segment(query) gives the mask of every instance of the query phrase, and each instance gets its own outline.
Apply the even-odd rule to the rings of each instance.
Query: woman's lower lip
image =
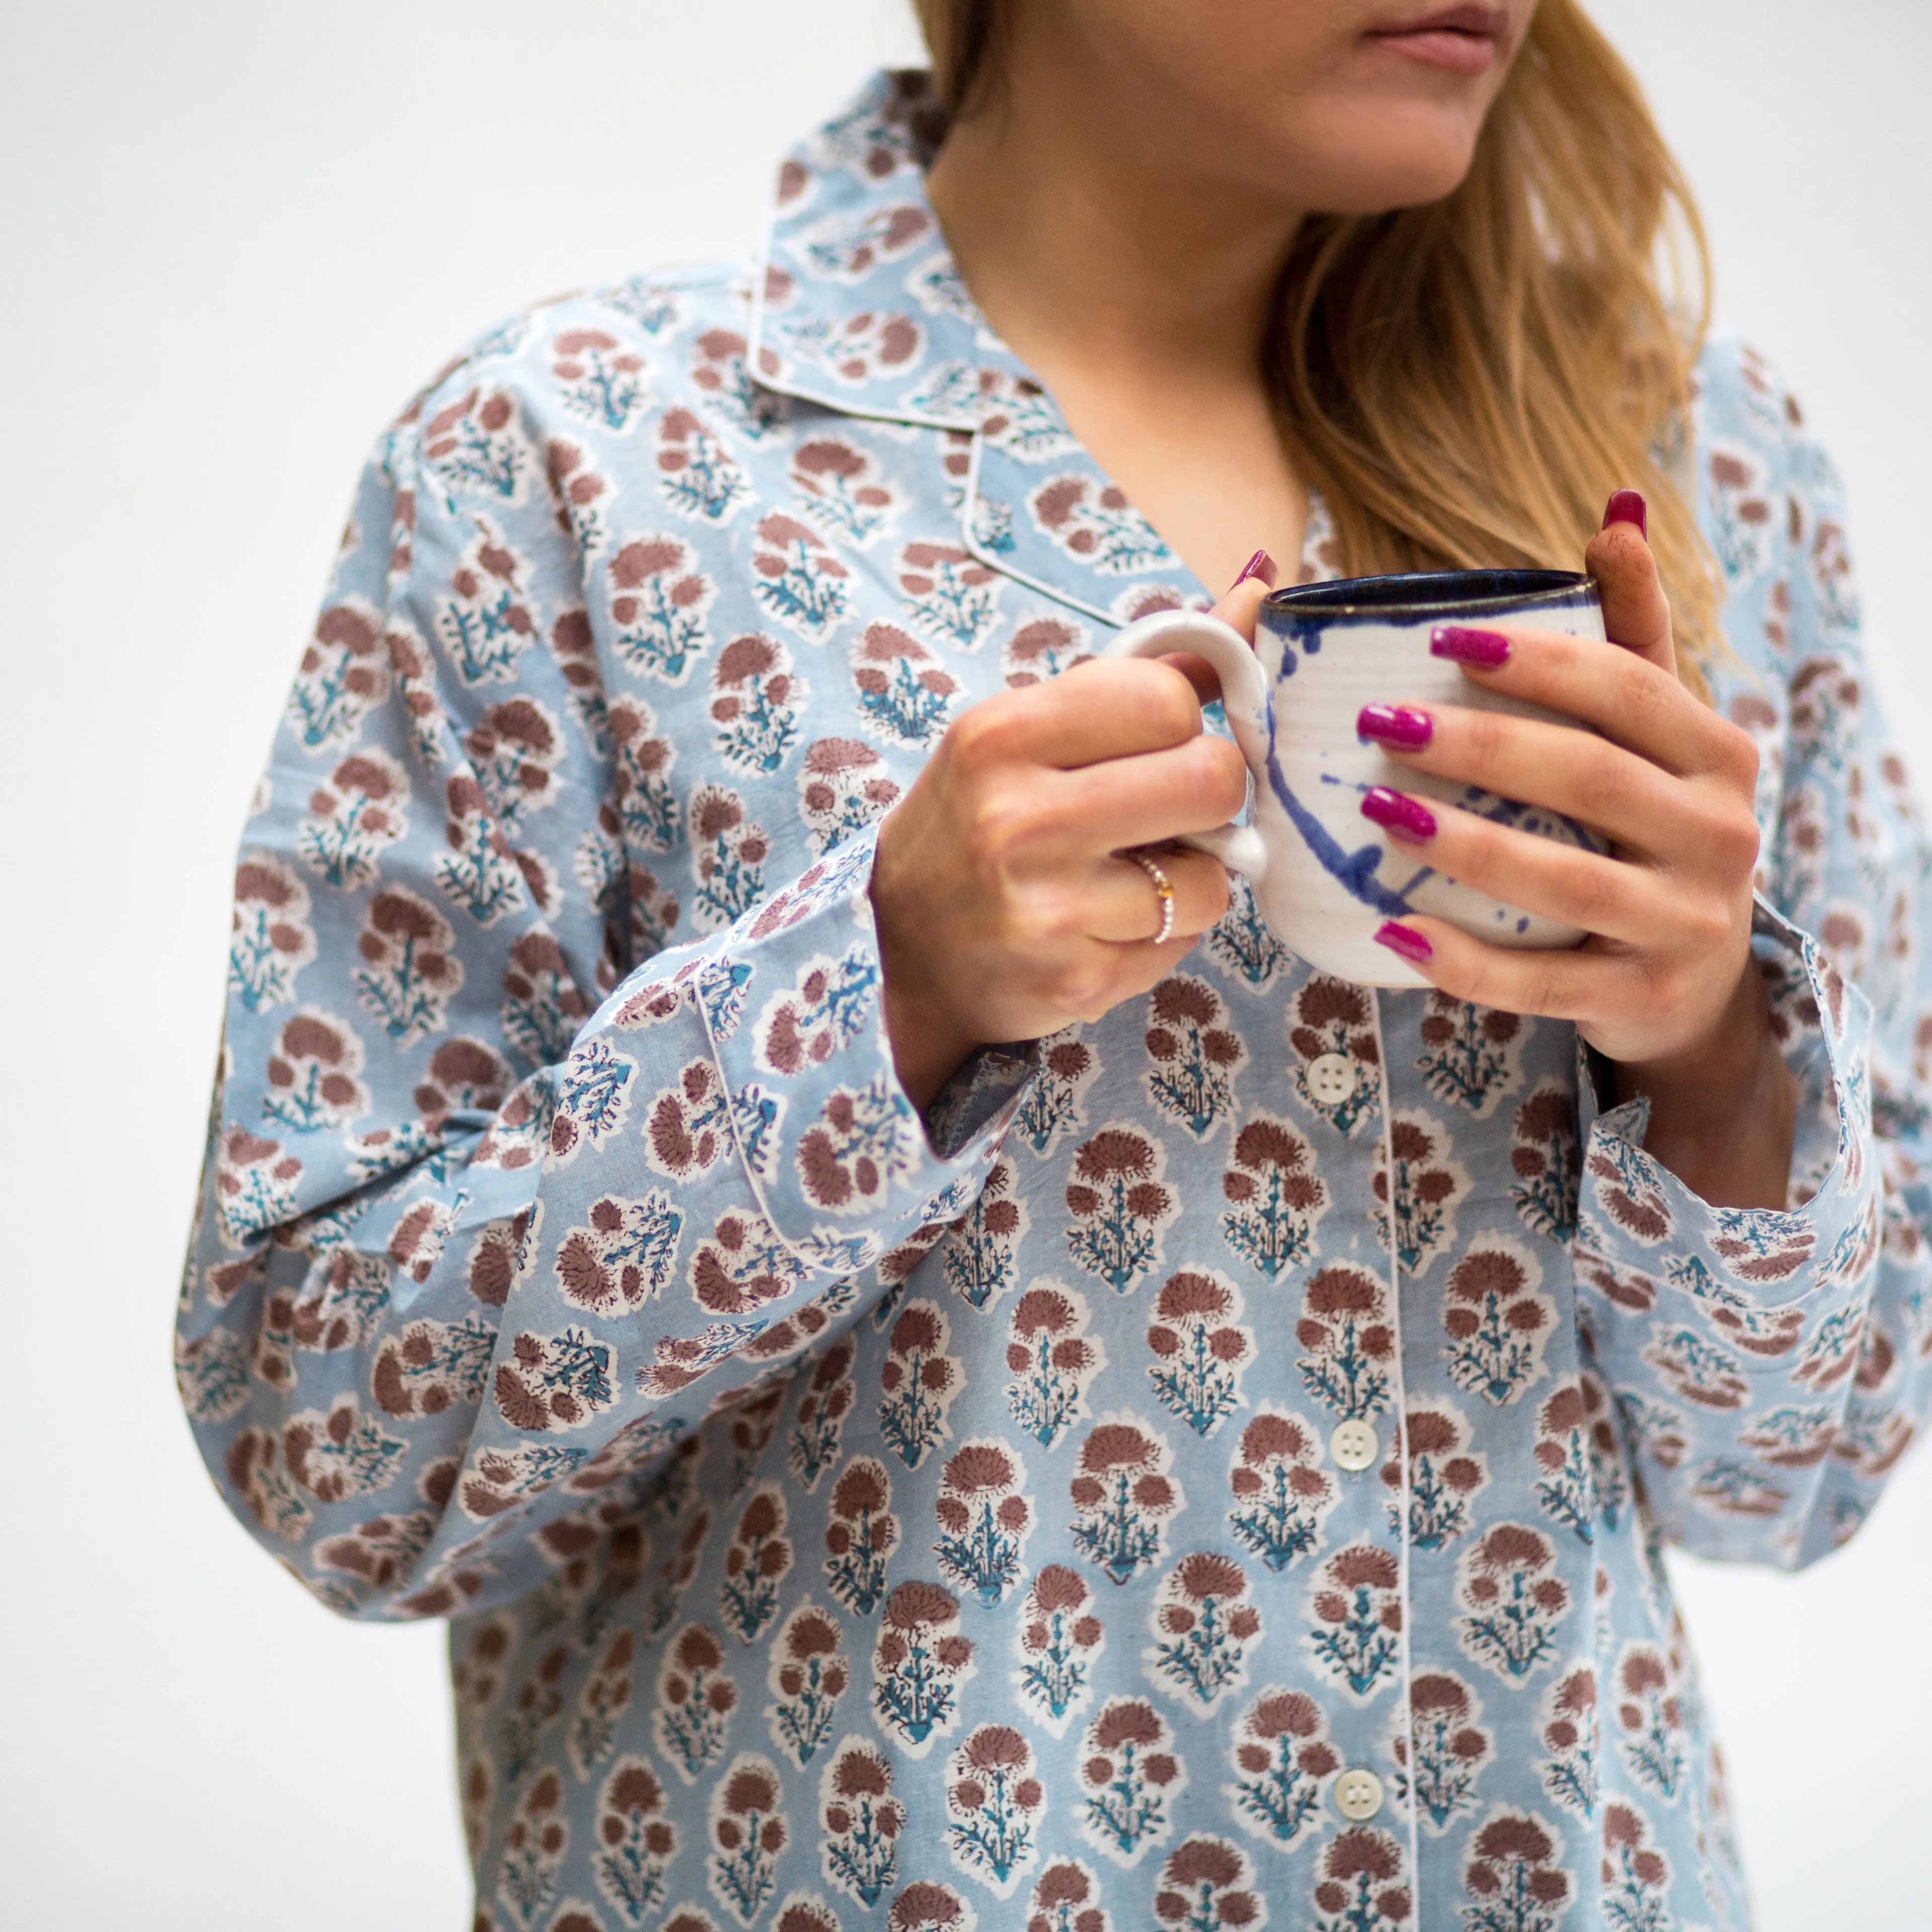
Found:
[[[1372,34],[1370,38],[1379,44],[1423,63],[1462,74],[1474,75],[1487,72],[1496,58],[1497,43],[1492,36],[1448,29],[1426,29],[1408,32]]]

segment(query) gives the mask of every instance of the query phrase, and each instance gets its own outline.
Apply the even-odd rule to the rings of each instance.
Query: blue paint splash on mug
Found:
[[[1383,856],[1382,847],[1372,843],[1348,854],[1288,788],[1276,753],[1270,743],[1267,764],[1270,788],[1310,851],[1328,872],[1358,901],[1387,916],[1400,917],[1414,911],[1407,897],[1383,885],[1376,874]]]

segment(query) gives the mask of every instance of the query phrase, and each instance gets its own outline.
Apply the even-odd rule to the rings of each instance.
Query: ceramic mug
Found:
[[[1261,915],[1288,946],[1320,970],[1362,985],[1409,988],[1428,982],[1373,936],[1385,921],[1426,914],[1505,947],[1556,949],[1579,943],[1582,931],[1509,906],[1436,872],[1414,848],[1397,845],[1360,812],[1361,796],[1377,785],[1442,802],[1538,835],[1600,852],[1606,842],[1574,820],[1400,765],[1356,734],[1356,717],[1364,704],[1415,703],[1492,710],[1584,730],[1577,721],[1481,688],[1429,648],[1436,626],[1508,622],[1602,641],[1605,635],[1595,581],[1573,573],[1526,569],[1462,571],[1341,580],[1274,591],[1262,603],[1253,648],[1220,620],[1189,611],[1165,611],[1126,627],[1111,641],[1105,656],[1148,657],[1188,651],[1208,659],[1220,677],[1226,715],[1254,781],[1249,821],[1176,842],[1211,854],[1250,880]]]

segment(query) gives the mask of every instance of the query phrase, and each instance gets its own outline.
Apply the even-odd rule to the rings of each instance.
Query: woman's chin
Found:
[[[1282,167],[1303,185],[1298,200],[1309,208],[1337,215],[1368,216],[1438,202],[1452,194],[1466,176],[1474,154],[1474,140],[1467,130],[1459,128],[1452,139],[1374,145],[1354,155],[1330,148],[1319,168],[1309,168],[1305,154],[1282,157]]]

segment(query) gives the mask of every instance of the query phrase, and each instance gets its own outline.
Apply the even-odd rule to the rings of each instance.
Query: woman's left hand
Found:
[[[1492,1008],[1565,1019],[1618,1067],[1620,1092],[1648,1094],[1653,1107],[1647,1147],[1707,1200],[1732,1205],[1784,1206],[1795,1091],[1769,1030],[1767,997],[1750,959],[1757,757],[1750,737],[1693,696],[1678,681],[1668,606],[1640,524],[1610,521],[1589,546],[1586,563],[1600,584],[1606,630],[1619,648],[1538,630],[1438,632],[1438,654],[1456,657],[1474,683],[1582,720],[1598,734],[1462,706],[1370,706],[1360,724],[1399,764],[1558,812],[1599,830],[1613,842],[1608,856],[1582,852],[1429,800],[1371,794],[1364,812],[1439,871],[1517,908],[1582,928],[1592,936],[1570,951],[1499,949],[1433,918],[1406,918],[1379,936],[1444,992]],[[1768,1130],[1744,1132],[1740,1112],[1768,1103]],[[1620,493],[1612,512],[1642,516],[1641,500]]]

